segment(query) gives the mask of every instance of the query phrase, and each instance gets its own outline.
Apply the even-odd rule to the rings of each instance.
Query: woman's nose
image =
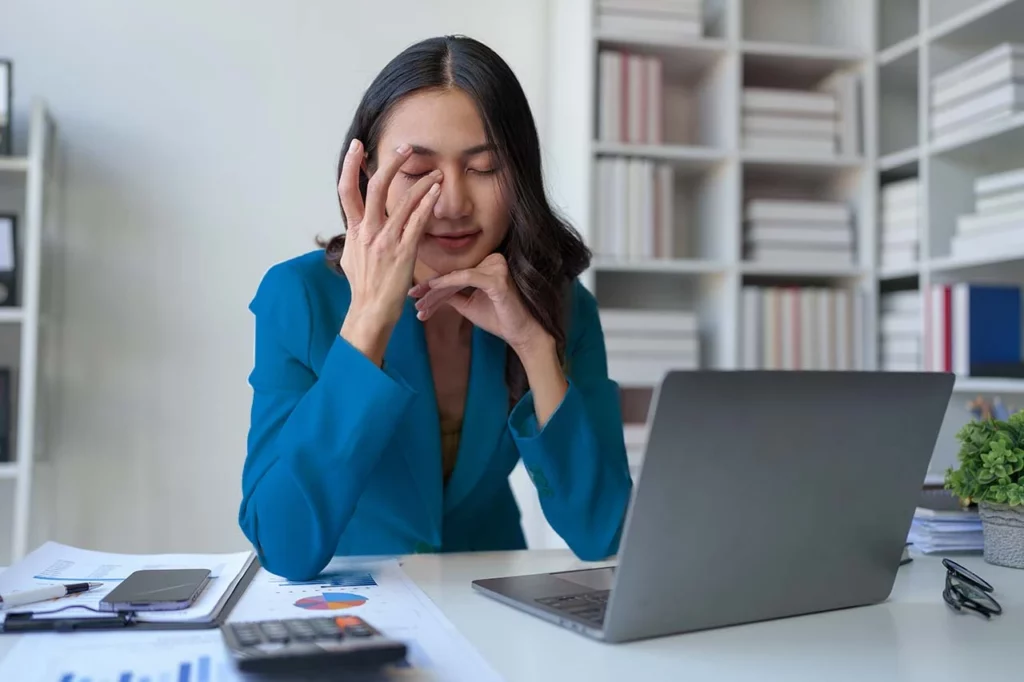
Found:
[[[441,184],[441,193],[434,207],[434,218],[451,220],[463,218],[472,212],[472,203],[465,185],[465,178],[461,173],[453,172],[446,172]]]

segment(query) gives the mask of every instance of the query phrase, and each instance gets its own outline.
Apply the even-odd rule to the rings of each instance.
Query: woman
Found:
[[[631,489],[616,385],[607,376],[605,347],[594,298],[575,278],[588,265],[589,253],[577,234],[554,214],[545,197],[538,139],[527,101],[510,68],[489,48],[464,36],[429,39],[407,49],[384,68],[365,93],[349,130],[338,171],[338,191],[347,232],[310,253],[274,266],[266,274],[250,306],[256,320],[255,363],[250,379],[254,392],[239,521],[267,570],[295,580],[313,577],[336,555],[516,549],[525,547],[518,508],[507,478],[521,457],[535,484],[546,519],[581,559],[595,560],[615,553]]]

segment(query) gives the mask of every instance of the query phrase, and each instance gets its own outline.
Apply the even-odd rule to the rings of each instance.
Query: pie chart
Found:
[[[360,606],[367,601],[366,597],[362,595],[347,593],[330,593],[326,592],[316,596],[306,597],[298,600],[293,604],[297,607],[309,610],[338,610],[351,608]]]

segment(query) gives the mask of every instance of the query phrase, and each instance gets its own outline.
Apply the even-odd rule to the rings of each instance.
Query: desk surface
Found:
[[[1019,666],[1019,647],[1024,626],[1024,571],[991,566],[977,556],[956,559],[992,584],[1005,613],[988,621],[972,614],[956,614],[941,598],[945,572],[938,558],[917,556],[911,564],[901,567],[890,600],[879,605],[615,645],[595,642],[480,595],[470,588],[471,579],[584,567],[566,551],[527,551],[519,552],[449,555],[418,555],[402,559],[406,571],[507,682],[584,679],[590,682],[633,680],[745,680],[798,682],[802,680],[889,680],[933,682],[974,677],[979,669],[1010,670]],[[14,642],[16,635],[0,637],[0,658]]]

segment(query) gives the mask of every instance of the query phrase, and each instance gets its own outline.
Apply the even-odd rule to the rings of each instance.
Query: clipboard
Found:
[[[182,622],[152,621],[138,620],[136,612],[122,612],[112,613],[108,616],[92,617],[38,617],[31,611],[13,611],[6,614],[6,618],[0,625],[0,634],[21,634],[33,632],[63,632],[115,630],[197,630],[218,628],[223,625],[240,598],[244,593],[261,566],[258,558],[254,557],[226,600],[210,620]]]

